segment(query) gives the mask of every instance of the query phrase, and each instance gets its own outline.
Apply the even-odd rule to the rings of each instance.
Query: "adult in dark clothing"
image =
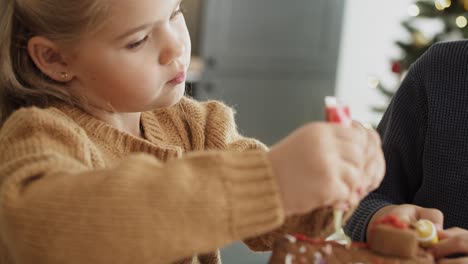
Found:
[[[433,250],[435,256],[443,262],[468,263],[468,258],[443,259],[452,254],[468,254],[468,214],[468,40],[436,44],[412,65],[377,129],[381,136],[387,165],[386,175],[380,187],[363,200],[353,217],[348,222],[345,230],[354,240],[365,241],[369,224],[382,216],[392,214],[402,217],[408,221],[425,218],[433,221],[445,229],[439,233],[442,240]]]

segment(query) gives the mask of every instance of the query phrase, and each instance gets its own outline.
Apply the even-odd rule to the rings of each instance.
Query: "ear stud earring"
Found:
[[[69,75],[67,75],[69,74],[65,72],[61,72],[60,77],[64,80],[68,80]]]

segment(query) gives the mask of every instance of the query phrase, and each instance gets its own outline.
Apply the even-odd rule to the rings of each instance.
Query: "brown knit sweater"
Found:
[[[302,232],[313,236],[323,227],[309,216],[290,219],[280,228],[284,221],[278,190],[267,156],[265,146],[255,140],[242,137],[236,130],[232,110],[219,102],[199,103],[185,97],[179,104],[171,108],[143,113],[141,120],[144,130],[145,141],[119,131],[78,109],[62,105],[45,109],[27,108],[16,111],[6,122],[0,131],[0,264],[27,263],[41,264],[88,263],[196,263],[211,264],[220,263],[218,248],[237,240],[245,240],[252,249],[268,250],[276,238],[285,232]],[[321,212],[329,218],[329,212]]]

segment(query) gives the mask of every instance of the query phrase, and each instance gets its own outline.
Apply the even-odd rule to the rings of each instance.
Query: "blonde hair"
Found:
[[[80,99],[72,97],[64,85],[49,78],[38,69],[29,56],[27,49],[27,44],[30,38],[37,35],[44,36],[53,41],[71,44],[79,38],[82,34],[91,32],[91,29],[96,29],[106,16],[109,6],[105,4],[106,0],[0,0],[0,48],[0,127],[12,112],[21,107],[30,106],[44,107],[57,100],[79,105],[83,103]]]

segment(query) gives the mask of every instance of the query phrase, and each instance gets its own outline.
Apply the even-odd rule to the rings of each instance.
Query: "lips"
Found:
[[[185,72],[181,71],[183,72],[179,72],[173,79],[168,82],[170,84],[176,85],[184,82],[186,78],[185,73]]]

